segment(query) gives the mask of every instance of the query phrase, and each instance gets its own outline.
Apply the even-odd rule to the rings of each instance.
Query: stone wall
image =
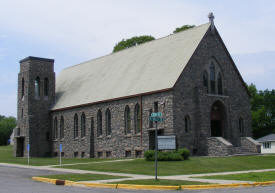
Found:
[[[217,33],[213,33],[207,32],[190,60],[184,69],[175,86],[174,87],[174,104],[173,108],[174,112],[174,129],[177,136],[177,147],[186,147],[191,150],[191,153],[199,155],[207,155],[207,149],[205,145],[208,137],[211,137],[211,107],[217,101],[224,106],[225,112],[225,119],[221,138],[222,137],[229,141],[235,146],[240,146],[240,136],[252,136],[251,125],[250,102],[249,96],[241,77],[222,41]],[[219,71],[222,76],[223,94],[210,94],[210,83],[208,80],[208,93],[206,88],[203,84],[203,72],[207,71],[209,76],[209,69],[211,62],[215,63],[216,77]],[[189,115],[191,122],[190,130],[186,132],[184,117]],[[239,118],[244,119],[244,133],[240,133],[239,124]]]
[[[232,155],[233,153],[233,146],[232,144],[221,137],[209,137],[208,139],[207,137],[208,156],[225,156]]]
[[[62,143],[65,157],[124,157],[126,156],[126,151],[131,153],[130,157],[143,156],[144,151],[149,149],[149,131],[155,127],[153,124],[153,128],[149,128],[149,113],[150,109],[154,110],[154,102],[158,102],[159,111],[164,114],[164,122],[159,124],[159,129],[162,130],[161,135],[173,135],[173,114],[172,107],[173,97],[172,92],[164,92],[140,97],[136,97],[113,101],[75,108],[52,112],[51,116],[53,121],[57,117],[58,123],[58,127],[59,129],[61,115],[64,117],[65,134],[64,139],[53,140],[53,146],[52,151],[54,156],[58,155],[59,144]],[[78,114],[79,132],[79,137],[81,129],[80,125],[82,113],[85,113],[86,119],[86,136],[82,138],[80,137],[74,139],[73,134],[74,115]],[[135,133],[134,128],[134,110],[137,103],[139,104],[142,109],[142,132],[138,133]],[[126,105],[128,105],[130,109],[131,121],[131,133],[126,135],[125,133],[124,120],[124,113]],[[106,127],[105,112],[108,108],[111,113],[111,125],[112,131],[111,135],[106,136]],[[100,109],[102,113],[102,120],[103,136],[97,136],[97,113]],[[91,125],[92,118],[94,123],[93,128]],[[94,151],[90,150],[93,145],[94,147]],[[94,131],[90,131],[92,127]],[[93,132],[94,137],[91,137]]]
[[[261,144],[250,137],[241,137],[241,145],[243,149],[247,152],[252,153],[261,153]]]

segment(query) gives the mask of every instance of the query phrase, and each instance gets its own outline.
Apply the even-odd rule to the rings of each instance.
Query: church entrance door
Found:
[[[18,137],[17,140],[16,156],[17,157],[23,157],[24,155],[24,139],[26,138],[22,137]]]
[[[211,136],[214,137],[224,137],[224,133],[226,124],[225,125],[226,121],[225,121],[226,119],[225,108],[223,104],[219,101],[217,101],[212,105],[211,112]]]

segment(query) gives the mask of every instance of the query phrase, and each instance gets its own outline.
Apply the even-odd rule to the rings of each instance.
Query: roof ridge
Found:
[[[208,23],[205,23],[186,30],[171,34],[158,38],[154,40],[143,43],[136,46],[133,46],[129,48],[124,49],[116,52],[112,52],[108,54],[101,56],[85,61],[78,64],[77,64],[64,68],[61,72],[68,69],[73,68],[80,65],[85,64],[92,61],[98,60],[102,58],[117,54],[133,49],[146,45],[150,43],[152,43],[162,39],[170,37],[176,35],[184,33],[188,31],[194,30],[208,24],[209,25],[210,25],[209,21]]]

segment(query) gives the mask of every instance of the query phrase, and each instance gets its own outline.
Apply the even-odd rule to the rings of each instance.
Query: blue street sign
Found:
[[[155,113],[151,113],[151,116],[149,117],[162,117],[162,113],[161,112],[157,112]]]
[[[62,151],[62,145],[61,143],[59,147],[60,151],[61,153]]]
[[[164,120],[164,118],[158,117],[150,117],[149,119],[150,121],[163,122]]]
[[[27,150],[29,153],[30,149],[30,144],[27,144]]]

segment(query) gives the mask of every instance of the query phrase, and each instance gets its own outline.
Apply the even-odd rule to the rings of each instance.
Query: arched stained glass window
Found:
[[[53,139],[57,139],[58,137],[58,124],[57,119],[55,116],[54,123],[53,135]]]
[[[131,133],[131,122],[130,109],[128,105],[125,107],[124,118],[125,130],[125,134],[127,134]]]
[[[82,113],[81,118],[81,137],[84,137],[86,134],[86,117],[84,113]]]
[[[78,116],[79,115],[75,114],[74,119],[74,138],[77,138],[78,136]]]
[[[48,78],[45,78],[44,81],[44,96],[48,97],[49,95],[49,82]]]
[[[64,118],[65,117],[61,116],[60,123],[60,139],[63,139],[64,137]]]
[[[184,117],[186,118],[184,119],[185,123],[185,131],[186,133],[190,131],[191,127],[191,123],[190,118],[188,115]]]
[[[40,98],[40,79],[38,76],[35,80],[35,98],[38,99]]]
[[[140,108],[139,104],[136,104],[135,107],[135,112],[134,116],[135,120],[134,118],[135,128],[135,133],[139,133],[141,130],[141,121]]]
[[[111,125],[111,113],[109,109],[107,109],[105,113],[106,120],[105,118],[106,122],[106,133],[107,137],[109,134],[110,136],[112,132]]]
[[[100,136],[102,136],[102,115],[101,110],[98,110],[97,117],[97,134],[98,138]]]

